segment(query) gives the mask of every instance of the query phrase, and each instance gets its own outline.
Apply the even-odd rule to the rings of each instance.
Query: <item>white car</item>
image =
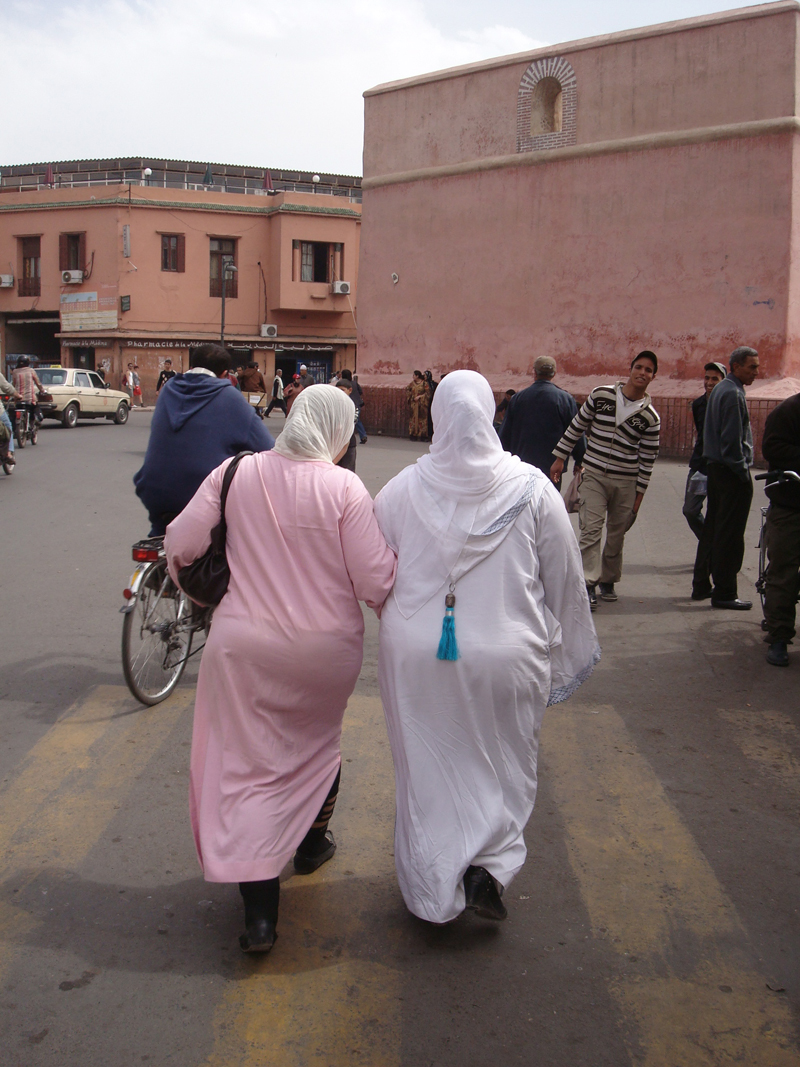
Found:
[[[39,402],[39,409],[44,417],[61,420],[63,426],[73,428],[79,419],[107,418],[119,425],[126,423],[130,412],[131,400],[127,393],[110,388],[95,371],[58,367],[40,367],[35,369],[44,389],[52,396],[52,402]]]

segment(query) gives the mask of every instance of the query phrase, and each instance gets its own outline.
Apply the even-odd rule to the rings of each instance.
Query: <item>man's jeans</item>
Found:
[[[685,492],[685,498],[682,512],[695,536],[699,539],[702,533],[704,523],[702,514],[703,504],[707,495],[707,477],[699,472],[690,471],[687,480]]]
[[[580,544],[585,580],[588,585],[595,585],[598,581],[609,584],[615,584],[621,578],[624,536],[631,516],[636,494],[636,477],[604,474],[585,468],[579,491],[580,507],[579,513],[580,533]],[[606,540],[601,553],[600,545],[604,522],[606,523]]]
[[[768,559],[764,611],[769,643],[780,640],[790,642],[795,634],[796,603],[800,584],[800,510],[787,508],[772,504],[768,511],[765,530]]]
[[[15,446],[12,423],[7,412],[3,411],[0,415],[0,420],[9,432],[10,434],[10,439],[7,446],[8,452],[14,454]]]
[[[717,601],[732,601],[737,599],[737,576],[742,564],[744,555],[744,535],[753,493],[753,484],[748,472],[746,480],[725,464],[708,461],[708,502],[706,518],[698,545],[693,578],[693,593],[707,595],[712,592],[711,583],[713,578],[713,599]]]

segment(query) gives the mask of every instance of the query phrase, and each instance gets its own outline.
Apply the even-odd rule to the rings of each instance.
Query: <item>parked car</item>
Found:
[[[44,418],[57,419],[67,428],[73,428],[79,419],[105,418],[119,425],[126,423],[130,412],[131,400],[127,393],[110,388],[97,373],[89,370],[51,366],[37,368],[37,374],[45,390],[52,397],[52,401],[40,403],[39,408]]]

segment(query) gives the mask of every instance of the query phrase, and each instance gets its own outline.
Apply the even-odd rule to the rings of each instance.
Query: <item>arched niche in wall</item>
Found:
[[[525,152],[576,144],[576,76],[571,64],[562,57],[550,57],[534,61],[525,72],[519,85],[517,108],[517,152]]]

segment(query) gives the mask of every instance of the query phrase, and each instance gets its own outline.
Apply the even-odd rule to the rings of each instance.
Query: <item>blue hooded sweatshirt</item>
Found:
[[[170,519],[183,510],[206,477],[225,460],[243,450],[266,451],[273,447],[274,439],[242,395],[229,381],[203,374],[188,373],[175,376],[162,386],[152,420],[150,436],[144,463],[133,479],[137,494],[147,509],[152,526],[151,536],[163,534]]]

